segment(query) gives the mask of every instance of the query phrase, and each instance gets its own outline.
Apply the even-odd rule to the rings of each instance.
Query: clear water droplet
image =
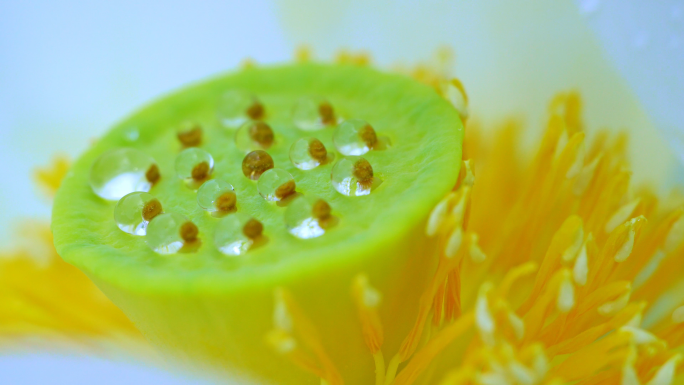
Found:
[[[293,176],[283,169],[273,168],[263,173],[259,179],[257,184],[257,188],[261,196],[268,201],[280,201],[290,196],[296,192],[296,185]]]
[[[247,177],[253,180],[258,180],[264,172],[274,167],[274,163],[272,157],[266,152],[262,150],[256,150],[247,154],[243,160],[242,167],[243,174]]]
[[[333,168],[331,176],[333,186],[339,193],[349,196],[360,196],[367,195],[381,183],[380,179],[374,176],[373,168],[367,160],[361,157],[351,156],[339,160]]]
[[[202,138],[203,134],[201,125],[194,121],[184,121],[178,126],[177,131],[177,137],[181,144],[185,147],[194,147],[199,146],[202,142]]]
[[[166,213],[157,216],[151,221],[147,227],[147,232],[146,241],[149,247],[154,251],[160,254],[173,254],[179,252],[195,250],[200,241],[198,237],[199,232],[196,225],[183,215],[175,213]]]
[[[294,166],[302,170],[309,170],[330,162],[334,159],[334,154],[328,152],[324,144],[319,140],[315,138],[301,138],[293,143],[290,149],[289,154],[290,159]]]
[[[127,130],[124,134],[125,139],[130,142],[134,142],[138,140],[139,136],[139,132],[137,128],[136,127],[132,127]]]
[[[258,120],[263,118],[264,112],[264,107],[258,99],[249,93],[241,90],[231,90],[224,93],[219,99],[217,107],[217,117],[225,127],[234,128],[239,126],[249,120]]]
[[[226,213],[235,211],[237,199],[234,187],[229,183],[220,179],[212,179],[202,184],[197,193],[198,205],[204,210],[210,212],[224,212]]]
[[[318,237],[322,235],[337,223],[337,218],[331,215],[331,208],[328,203],[318,197],[308,195],[296,198],[287,208],[284,215],[286,225],[290,233],[298,238],[307,239]]]
[[[244,254],[257,244],[264,241],[263,232],[263,225],[257,220],[243,213],[238,213],[228,216],[220,220],[215,230],[214,239],[215,245],[219,251],[225,255],[232,256],[238,256]]]
[[[208,179],[213,171],[214,163],[213,157],[207,152],[201,149],[192,147],[182,151],[176,156],[175,165],[176,175],[187,183],[196,184]]]
[[[97,159],[92,165],[89,176],[89,183],[95,194],[106,200],[117,201],[127,194],[136,191],[148,192],[151,188],[160,178],[159,169],[153,158],[142,151],[130,148],[121,148],[106,152]]]
[[[144,192],[133,192],[121,198],[115,207],[114,212],[114,218],[117,225],[121,230],[129,234],[142,236],[146,235],[146,230],[149,223],[154,217],[161,214],[163,209],[161,203],[151,194]]]
[[[336,120],[334,110],[331,104],[325,99],[318,97],[305,97],[299,99],[296,103],[293,109],[293,122],[296,127],[305,131],[314,131],[322,129],[327,126],[335,124]]]
[[[372,126],[365,121],[357,119],[352,119],[345,121],[338,126],[333,136],[333,141],[338,151],[342,154],[347,156],[351,155],[355,156],[362,155],[375,148],[378,143],[378,138],[376,133]]]
[[[274,134],[272,128],[266,123],[259,121],[248,121],[241,126],[236,133],[235,140],[237,148],[242,151],[247,152],[259,149],[266,149],[270,148],[274,140]]]

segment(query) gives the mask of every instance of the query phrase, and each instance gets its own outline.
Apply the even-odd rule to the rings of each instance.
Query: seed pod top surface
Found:
[[[107,133],[76,162],[64,181],[55,199],[52,228],[56,247],[62,257],[99,280],[137,292],[224,292],[252,286],[285,282],[303,275],[315,275],[317,271],[337,269],[351,263],[378,258],[393,258],[381,252],[390,244],[410,236],[417,224],[424,222],[431,208],[454,186],[459,171],[463,127],[457,111],[431,88],[399,75],[386,74],[364,67],[310,64],[249,68],[186,88],[155,102],[130,116]],[[147,179],[144,189],[161,202],[164,212],[183,215],[198,227],[197,237],[201,244],[190,252],[162,255],[147,247],[144,237],[133,236],[119,230],[112,216],[116,201],[106,200],[95,194],[89,183],[90,167],[106,152],[122,148],[132,148],[153,157],[154,165],[143,164],[142,176],[155,166],[159,175],[154,181]],[[249,106],[256,101],[264,108],[257,120],[266,122],[273,132],[273,141],[266,151],[273,159],[274,167],[289,172],[297,186],[293,195],[314,196],[323,200],[331,209],[337,224],[321,236],[307,239],[294,238],[283,221],[287,203],[266,201],[257,191],[257,181],[244,176],[242,167],[246,152],[235,145],[236,127],[227,127],[217,114],[223,94],[236,90],[250,96]],[[211,242],[220,219],[197,206],[197,187],[176,177],[174,167],[176,156],[187,147],[179,141],[177,127],[184,121],[195,121],[202,130],[202,141],[196,147],[212,155],[214,164],[210,179],[222,179],[234,186],[238,213],[252,217],[263,225],[263,242],[240,257],[227,257]],[[334,164],[348,158],[337,151],[332,139],[339,122],[358,118],[372,125],[378,139],[390,144],[379,150],[374,148],[361,156],[370,167],[373,181],[368,194],[345,195],[333,186],[332,175]],[[292,110],[297,101],[307,97],[322,98],[334,110],[335,122],[314,131],[300,129],[293,123]],[[321,142],[335,159],[308,170],[296,168],[290,159],[290,147],[300,138],[313,138]],[[369,180],[355,181],[351,181],[367,187]],[[361,164],[356,159],[348,164]],[[246,112],[247,119],[256,119]]]

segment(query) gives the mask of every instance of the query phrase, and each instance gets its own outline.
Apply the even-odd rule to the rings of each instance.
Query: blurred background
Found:
[[[507,116],[520,117],[533,133],[540,131],[548,102],[555,92],[576,88],[584,95],[587,130],[606,127],[630,131],[635,180],[668,189],[684,182],[684,1],[664,0],[653,2],[602,0],[518,1],[342,1],[300,0],[199,1],[13,1],[0,1],[0,174],[0,251],[12,247],[13,229],[26,218],[49,220],[50,202],[37,191],[30,178],[35,167],[47,165],[55,154],[65,154],[73,159],[109,127],[145,103],[186,84],[235,68],[248,57],[261,64],[287,62],[300,45],[310,46],[316,59],[331,60],[340,48],[371,53],[374,64],[384,68],[430,62],[441,47],[450,47],[455,54],[452,71],[462,80],[470,96],[473,115],[486,127],[494,127]],[[136,365],[129,359],[101,359],[77,353],[0,351],[0,370],[3,384],[35,384],[147,383],[164,384],[198,383],[159,369]]]

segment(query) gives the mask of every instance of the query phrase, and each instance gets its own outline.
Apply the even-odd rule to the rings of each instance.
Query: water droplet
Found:
[[[192,121],[185,121],[178,126],[177,133],[177,137],[178,139],[184,147],[195,147],[200,145],[202,141],[202,129],[199,123]]]
[[[328,153],[328,152],[324,144],[319,140],[315,138],[302,138],[293,143],[290,149],[289,155],[290,159],[294,166],[302,170],[309,170],[319,166],[319,165],[331,162],[334,158],[334,154]]]
[[[137,128],[135,127],[130,127],[124,134],[125,139],[130,142],[134,142],[138,140],[139,136],[139,132]]]
[[[219,100],[217,108],[217,117],[225,127],[238,127],[242,124],[251,119],[256,121],[264,117],[264,108],[260,101],[252,95],[242,90],[231,90],[224,93]]]
[[[260,121],[249,121],[244,123],[236,133],[235,139],[237,148],[242,151],[249,152],[258,149],[268,149],[273,143],[274,139],[274,135],[273,131],[269,125]]]
[[[127,194],[136,191],[148,192],[160,177],[159,170],[153,158],[142,151],[130,148],[122,148],[109,151],[100,156],[92,165],[89,176],[89,182],[94,193],[107,200],[117,201]]]
[[[296,198],[287,208],[285,212],[285,222],[289,232],[298,238],[307,239],[314,238],[322,235],[337,223],[337,218],[331,215],[331,208],[327,202],[318,197],[308,195]]]
[[[178,178],[182,179],[188,183],[192,184],[196,184],[209,178],[213,170],[214,161],[211,155],[207,152],[198,148],[188,148],[178,154],[175,161],[175,168]]]
[[[257,188],[261,196],[268,201],[280,201],[290,196],[296,192],[296,185],[292,176],[286,170],[275,168],[273,168],[264,172],[259,179],[257,184]]]
[[[173,254],[179,252],[195,250],[199,245],[200,241],[198,237],[199,232],[197,226],[186,217],[180,214],[174,213],[166,213],[157,216],[151,221],[147,227],[147,232],[146,241],[149,247],[154,251],[160,254]]]
[[[133,192],[121,198],[118,202],[114,210],[114,218],[117,225],[124,232],[134,235],[144,236],[149,223],[153,218],[162,213],[162,206],[158,199],[146,192]]]
[[[339,160],[333,168],[331,177],[333,186],[337,191],[344,195],[351,196],[361,196],[370,194],[371,190],[377,187],[381,182],[374,174],[371,164],[364,158],[355,156],[351,156]]]
[[[375,131],[371,125],[363,120],[356,119],[353,119],[342,122],[336,130],[333,136],[333,141],[338,151],[344,155],[362,155],[375,148],[378,143],[378,139]]]
[[[210,212],[221,212],[226,213],[235,211],[237,199],[233,186],[229,183],[220,179],[214,179],[205,182],[199,189],[197,195],[198,205],[204,210]]]
[[[243,160],[242,167],[243,174],[247,177],[253,180],[258,180],[264,172],[274,167],[274,163],[272,158],[266,151],[259,150],[248,153]]]
[[[238,213],[228,216],[219,221],[215,231],[214,240],[215,245],[220,252],[226,255],[233,256],[238,256],[244,254],[256,244],[264,241],[263,232],[263,225],[257,220],[243,213]]]
[[[293,109],[293,122],[296,127],[305,131],[313,131],[322,129],[330,125],[335,124],[336,120],[334,110],[331,104],[323,98],[315,97],[304,97],[297,101]]]

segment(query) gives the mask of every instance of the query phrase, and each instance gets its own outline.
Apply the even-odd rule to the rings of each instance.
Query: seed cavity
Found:
[[[296,192],[296,184],[292,175],[283,169],[273,168],[263,173],[259,179],[257,186],[258,192],[265,200],[270,201],[277,202],[289,197]]]
[[[301,130],[306,131],[314,131],[322,129],[329,125],[335,124],[336,120],[334,110],[331,104],[325,99],[318,97],[303,97],[298,100],[293,108],[292,116],[294,125]]]
[[[236,133],[235,138],[236,145],[238,149],[247,152],[259,149],[267,149],[271,147],[274,141],[274,133],[271,127],[266,123],[259,121],[249,121],[242,125]]]
[[[196,188],[199,183],[209,178],[213,170],[214,162],[213,157],[207,152],[201,149],[192,147],[184,150],[176,157],[175,166],[177,177],[187,182],[189,186]]]
[[[94,193],[103,199],[117,201],[128,194],[137,191],[148,192],[151,188],[160,178],[159,171],[153,158],[140,150],[129,148],[121,148],[106,152],[93,162],[89,176],[89,183]]]
[[[180,127],[177,133],[177,137],[178,139],[184,147],[195,147],[200,145],[202,141],[202,134],[203,134],[201,126],[195,122],[184,122]]]
[[[273,168],[274,164],[272,157],[266,152],[262,150],[257,150],[251,152],[244,157],[242,164],[242,171],[245,176],[253,180],[259,180],[263,173]]]
[[[351,196],[361,196],[370,194],[371,191],[379,186],[381,182],[378,178],[374,176],[374,171],[372,165],[366,159],[355,156],[351,156],[342,159],[335,164],[332,171],[331,178],[333,186],[337,191],[344,195]]]
[[[265,110],[263,105],[255,98],[254,98],[251,105],[247,108],[246,113],[249,118],[253,120],[259,120],[263,118]]]
[[[146,235],[148,223],[158,215],[162,213],[162,206],[158,199],[146,192],[133,192],[120,199],[114,209],[114,219],[119,229],[129,234],[141,236]]]
[[[155,198],[149,201],[143,206],[142,211],[142,217],[145,221],[149,222],[158,215],[162,213],[162,206],[158,199]]]
[[[198,227],[192,222],[189,221],[184,223],[180,226],[179,234],[182,239],[186,242],[192,242],[196,241],[199,231]]]
[[[208,162],[207,161],[203,161],[198,164],[194,166],[191,172],[191,177],[196,181],[200,181],[205,180],[208,176],[210,171],[210,167]]]
[[[242,231],[244,235],[251,239],[255,239],[262,235],[263,229],[263,224],[257,220],[252,218],[248,220],[244,226]]]
[[[159,180],[161,176],[160,173],[158,166],[156,164],[152,164],[148,169],[145,174],[146,179],[151,185],[155,185]]]
[[[223,254],[229,256],[237,256],[245,254],[251,249],[266,242],[263,232],[264,228],[261,222],[245,214],[238,212],[238,213],[227,216],[219,221],[214,236],[214,243],[218,250]]]
[[[330,125],[335,123],[335,116],[333,108],[330,103],[326,101],[319,102],[318,110],[321,121],[324,125]]]
[[[298,197],[287,207],[284,216],[286,226],[291,234],[298,238],[307,239],[318,237],[322,235],[336,225],[338,221],[332,214],[332,210],[329,204],[324,200],[318,197],[306,195]]]

